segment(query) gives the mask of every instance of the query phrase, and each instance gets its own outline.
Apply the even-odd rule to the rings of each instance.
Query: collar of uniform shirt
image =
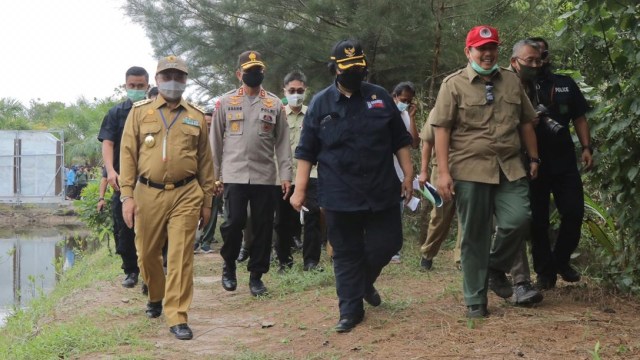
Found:
[[[477,78],[484,82],[485,81],[484,77],[479,74],[469,65],[467,65],[466,69],[469,80],[469,83],[471,83]],[[498,69],[493,73],[489,76],[489,81],[493,81],[494,78],[501,78],[502,75],[501,72],[502,69],[499,66]]]

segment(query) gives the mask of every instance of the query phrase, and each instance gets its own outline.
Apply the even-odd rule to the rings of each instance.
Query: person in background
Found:
[[[88,182],[88,177],[87,168],[83,166],[81,166],[78,171],[76,175],[77,189],[76,188],[77,197],[81,199],[82,190],[87,186]]]
[[[359,41],[352,39],[336,42],[331,52],[330,72],[335,76],[335,82],[314,96],[305,116],[299,143],[295,152],[298,163],[295,190],[290,202],[297,211],[301,211],[305,201],[312,166],[317,164],[319,205],[324,211],[327,223],[328,239],[333,248],[333,260],[340,315],[335,331],[341,333],[350,331],[363,320],[365,311],[363,300],[372,306],[379,306],[383,300],[374,285],[383,268],[400,249],[403,241],[402,226],[398,202],[403,196],[407,202],[412,196],[413,171],[410,156],[411,135],[407,131],[397,106],[384,88],[363,81],[367,74],[367,61]],[[404,181],[400,182],[393,166],[394,153],[403,169]]]
[[[449,201],[443,203],[441,207],[432,206],[426,240],[420,249],[421,257],[420,265],[423,270],[431,270],[433,266],[433,260],[438,253],[442,244],[446,239],[449,234],[451,225],[456,211],[455,202]],[[431,112],[427,121],[422,129],[420,136],[422,141],[421,156],[421,169],[419,177],[419,183],[422,188],[429,180],[432,185],[437,183],[438,176],[437,163],[436,158],[433,154],[435,140],[432,127],[429,123],[433,112]],[[460,245],[462,232],[458,221],[458,228],[456,246],[454,250],[454,260],[459,266],[460,260]],[[431,163],[432,169],[429,177],[429,163]]]
[[[302,246],[303,252],[303,271],[317,270],[320,260],[321,248],[320,211],[317,202],[317,172],[314,167],[310,176],[305,205],[308,211],[303,211],[304,233]],[[287,102],[285,109],[290,132],[290,145],[293,152],[299,141],[304,117],[307,111],[307,106],[303,104],[307,88],[307,78],[302,72],[293,71],[284,76],[284,92]],[[291,267],[293,260],[291,253],[295,233],[300,232],[300,216],[291,205],[288,198],[279,202],[279,207],[276,213],[276,228],[278,236],[278,242],[276,242],[276,250],[280,263],[280,269],[283,270]],[[294,159],[292,164],[294,171],[297,167],[297,160]],[[295,186],[291,186],[294,192]]]
[[[66,200],[71,200],[75,199],[76,195],[76,168],[75,166],[71,166],[67,172],[66,175]]]
[[[571,255],[578,246],[584,214],[584,195],[582,179],[577,164],[576,151],[569,129],[571,122],[581,146],[579,151],[583,171],[589,171],[593,165],[593,149],[586,114],[589,109],[587,102],[578,86],[572,78],[552,73],[550,65],[549,44],[542,38],[531,38],[540,45],[543,63],[537,77],[538,99],[547,109],[541,116],[536,132],[542,162],[539,177],[531,182],[531,204],[533,220],[533,229],[532,254],[534,269],[537,274],[537,286],[541,289],[550,289],[556,286],[557,274],[566,282],[576,282],[580,280],[580,273],[570,265]],[[552,248],[549,236],[549,216],[550,194],[553,194],[554,202],[560,215],[560,224],[556,241]],[[555,123],[549,122],[551,118]]]
[[[540,49],[537,43],[530,40],[520,40],[514,44],[509,69],[513,71],[517,74],[524,89],[529,99],[534,107],[538,105],[536,93],[536,76],[542,64]],[[538,303],[543,300],[543,294],[532,286],[529,265],[527,254],[527,242],[531,239],[529,235],[522,243],[521,248],[516,254],[510,273],[513,285],[513,300],[516,305],[528,305]],[[527,164],[527,158],[525,154],[525,168]],[[543,150],[539,148],[541,154]]]
[[[415,116],[417,108],[413,101],[415,94],[415,88],[413,83],[407,81],[397,84],[392,92],[393,99],[401,114],[402,119],[408,132],[411,134],[412,140],[412,148],[417,148],[419,144],[418,132],[415,120]],[[397,159],[394,154],[394,166],[400,181],[403,182],[404,178],[403,171]],[[400,251],[391,258],[391,263],[401,263],[401,258]],[[400,200],[401,217],[404,210],[404,200]]]
[[[458,216],[462,224],[461,263],[463,274],[463,293],[469,319],[488,316],[488,287],[502,298],[510,298],[514,292],[505,274],[511,269],[513,259],[530,230],[531,212],[529,203],[527,174],[521,159],[522,142],[526,149],[530,166],[529,176],[535,179],[540,161],[532,122],[537,116],[518,78],[513,72],[499,69],[498,64],[499,32],[493,27],[482,25],[473,28],[467,33],[465,52],[469,65],[444,79],[439,92],[430,122],[434,129],[436,153],[438,165],[438,182],[436,187],[444,201],[452,201],[454,194]],[[495,237],[492,241],[494,219],[497,226]]]
[[[111,203],[114,228],[114,236],[116,244],[116,253],[120,255],[122,260],[122,268],[126,276],[122,283],[122,287],[133,288],[138,282],[139,272],[138,261],[135,243],[135,232],[125,224],[122,213],[122,205],[120,188],[118,180],[120,169],[120,146],[122,134],[127,117],[134,103],[145,99],[146,93],[149,88],[149,75],[145,69],[134,65],[125,72],[125,87],[127,94],[127,100],[111,108],[104,118],[97,139],[102,142],[102,153],[104,166],[107,172],[107,182],[114,190]]]

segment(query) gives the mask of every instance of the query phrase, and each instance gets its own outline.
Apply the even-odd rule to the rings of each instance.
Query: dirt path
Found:
[[[196,255],[195,291],[189,322],[195,336],[192,341],[177,341],[169,332],[162,318],[148,322],[149,332],[142,337],[156,345],[150,352],[141,353],[156,359],[221,359],[480,359],[591,359],[596,343],[600,343],[600,355],[606,359],[640,359],[640,304],[631,300],[606,294],[586,281],[575,285],[559,282],[557,289],[545,292],[545,299],[539,306],[532,308],[515,307],[491,294],[489,299],[491,316],[485,320],[470,322],[464,317],[465,309],[461,297],[460,273],[451,262],[451,253],[443,252],[437,259],[434,270],[427,273],[418,271],[417,251],[416,247],[403,250],[405,254],[402,264],[390,264],[376,283],[384,302],[379,308],[366,307],[365,321],[349,334],[337,334],[331,331],[337,320],[337,303],[331,269],[321,273],[304,273],[298,265],[292,272],[281,276],[271,271],[264,279],[271,292],[270,296],[258,299],[250,297],[248,286],[248,275],[243,265],[239,267],[239,286],[236,292],[225,292],[220,285],[221,258],[218,254]],[[119,278],[74,296],[74,301],[58,311],[59,316],[95,305],[122,307],[130,317],[142,317],[146,300],[139,291],[121,288]],[[107,327],[132,321],[127,316],[106,317]],[[109,354],[93,354],[85,358],[108,358]],[[132,350],[124,348],[115,353],[123,354]]]

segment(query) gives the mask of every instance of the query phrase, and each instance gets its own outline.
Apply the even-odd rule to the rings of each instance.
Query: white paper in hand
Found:
[[[420,199],[414,196],[412,196],[412,197],[408,203],[405,205],[412,211],[416,211],[418,206],[420,202]]]

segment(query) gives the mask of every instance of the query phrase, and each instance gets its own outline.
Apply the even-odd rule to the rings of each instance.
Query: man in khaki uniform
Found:
[[[444,201],[451,201],[454,194],[458,214],[463,230],[461,249],[464,300],[468,308],[467,317],[474,318],[487,316],[487,283],[494,292],[504,298],[512,296],[512,288],[505,275],[510,269],[515,255],[530,230],[531,213],[529,205],[527,175],[521,159],[521,137],[529,156],[531,177],[536,178],[539,161],[534,128],[531,121],[537,116],[518,78],[512,71],[501,71],[497,65],[499,40],[497,29],[487,26],[476,26],[468,34],[464,51],[469,61],[469,65],[446,78],[441,86],[430,123],[434,128],[436,152],[438,167],[438,190]],[[492,248],[492,220],[494,216],[497,228],[494,244]]]
[[[159,60],[155,79],[158,85],[160,95],[154,100],[146,100],[135,103],[127,119],[122,138],[120,157],[120,184],[124,218],[127,226],[133,227],[135,219],[136,246],[141,274],[149,289],[149,300],[146,313],[151,318],[160,317],[164,305],[165,317],[171,331],[178,339],[187,340],[192,338],[192,332],[187,323],[187,313],[193,296],[193,244],[199,219],[203,227],[210,220],[214,181],[211,154],[203,111],[186,102],[182,97],[186,84],[188,70],[184,61],[174,56],[169,56]],[[162,263],[162,248],[168,241],[168,272],[165,280]]]
[[[433,259],[438,253],[442,244],[449,234],[450,226],[455,214],[456,209],[454,201],[448,201],[443,203],[441,207],[433,206],[430,215],[427,237],[420,250],[422,256],[420,264],[422,269],[427,270],[431,270],[433,265]],[[421,155],[421,171],[419,177],[420,186],[424,187],[426,182],[430,180],[430,184],[436,185],[438,177],[437,163],[436,158],[432,156],[435,140],[432,127],[429,123],[433,112],[431,112],[428,119],[419,136],[422,142]],[[458,265],[460,261],[460,247],[462,231],[458,221],[458,229],[456,245],[454,251],[454,260]],[[431,175],[429,178],[429,165],[430,161],[432,168]]]
[[[251,209],[251,222],[253,237],[247,268],[250,273],[249,287],[252,295],[257,296],[266,294],[267,290],[260,277],[269,270],[276,196],[283,197],[289,194],[291,183],[291,149],[289,143],[289,130],[283,105],[279,98],[261,87],[265,66],[258,51],[246,51],[239,55],[236,77],[243,83],[240,88],[224,94],[217,102],[211,132],[214,170],[220,187],[224,192],[225,220],[219,229],[224,242],[220,252],[224,260],[222,279],[223,288],[228,291],[233,291],[237,288],[236,265],[242,242],[242,232],[247,220],[247,204]],[[279,173],[281,186],[274,186]]]

